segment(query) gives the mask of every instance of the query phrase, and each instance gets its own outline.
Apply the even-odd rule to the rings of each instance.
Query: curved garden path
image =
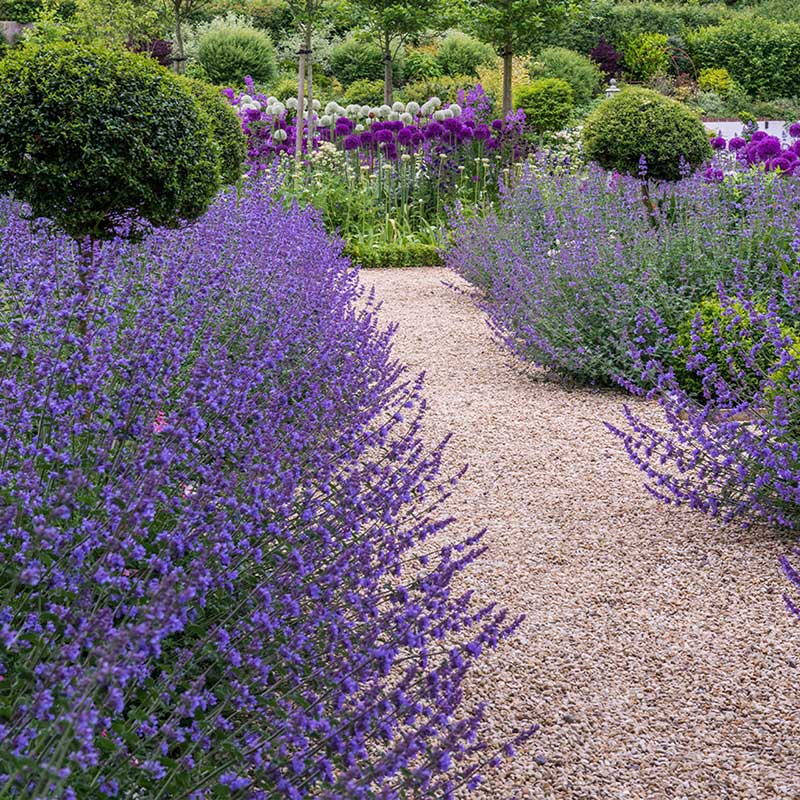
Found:
[[[698,514],[661,505],[643,491],[640,473],[628,462],[620,444],[602,426],[604,420],[620,421],[621,394],[563,387],[526,373],[498,346],[470,298],[442,284],[460,282],[444,269],[364,271],[362,281],[383,301],[382,320],[399,322],[395,353],[415,372],[426,371],[430,411],[427,422],[429,440],[453,431],[449,459],[471,465],[448,510],[459,516],[458,534],[487,526],[489,550],[463,581],[527,617],[518,636],[484,659],[467,687],[470,698],[488,701],[488,735],[500,742],[534,720],[542,729],[505,771],[487,775],[481,800],[510,797],[562,800],[707,800],[800,799],[800,625],[792,624],[782,606],[783,581],[776,560],[789,544],[787,538],[769,530],[724,529]]]

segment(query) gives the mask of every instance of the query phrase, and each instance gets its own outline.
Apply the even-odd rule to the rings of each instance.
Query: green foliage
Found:
[[[479,66],[494,64],[496,56],[492,47],[470,36],[458,31],[451,31],[440,44],[436,55],[436,59],[442,74],[447,76],[466,75],[477,76]]]
[[[262,31],[252,28],[244,28],[211,30],[200,39],[198,46],[198,60],[207,73],[211,82],[220,85],[242,86],[245,75],[250,75],[257,84],[267,84],[273,80],[278,72],[275,53],[270,37]]]
[[[657,75],[666,74],[670,66],[670,53],[667,34],[658,33],[642,33],[627,40],[623,46],[624,63],[626,71],[634,80],[645,81]]]
[[[240,121],[230,104],[218,89],[203,82],[182,76],[181,83],[192,96],[205,114],[218,150],[218,156],[222,181],[228,184],[236,183],[243,175],[243,164],[247,154],[247,145]]]
[[[74,11],[69,20],[70,37],[91,43],[117,46],[129,44],[140,45],[165,35],[170,26],[163,4],[158,0],[74,0]]]
[[[498,52],[509,50],[515,53],[524,53],[534,51],[545,41],[548,34],[562,21],[566,19],[570,3],[566,0],[473,0],[464,0],[470,28],[480,39],[494,46]]]
[[[373,43],[364,41],[354,37],[350,37],[340,44],[333,48],[330,58],[331,70],[333,74],[345,88],[354,82],[363,80],[376,81],[383,81],[384,75],[384,58],[381,49]]]
[[[698,78],[698,86],[701,91],[708,92],[712,92],[724,98],[729,95],[734,86],[733,80],[727,69],[723,68],[705,68],[700,71]]]
[[[220,186],[220,168],[211,132],[202,111],[176,78],[150,58],[118,50],[60,42],[49,45],[26,45],[11,52],[0,64],[0,193],[11,193],[30,205],[33,216],[49,217],[71,237],[109,238],[117,226],[145,221],[157,226],[173,226],[201,215]]]
[[[441,66],[435,55],[431,52],[427,50],[414,48],[408,51],[405,58],[404,72],[406,79],[413,81],[441,77],[443,73]]]
[[[601,86],[602,74],[596,64],[590,59],[575,51],[559,47],[551,47],[543,50],[537,55],[529,70],[531,78],[558,78],[567,82],[573,90],[575,106],[586,106],[599,91]]]
[[[283,101],[291,97],[296,97],[298,90],[298,82],[296,77],[285,77],[267,86],[269,94],[273,95],[280,100]],[[317,83],[315,75],[315,85]]]
[[[565,81],[557,78],[544,78],[518,88],[515,99],[515,106],[524,110],[527,122],[539,133],[559,130],[567,124],[575,107],[573,91],[569,84]]]
[[[649,178],[675,180],[680,177],[681,158],[691,167],[696,167],[712,154],[707,134],[698,116],[685,106],[678,102],[647,89],[627,88],[614,98],[604,102],[586,119],[583,130],[584,147],[588,158],[606,168],[633,175],[638,174],[641,155],[646,158]]]
[[[353,262],[365,268],[417,267],[438,266],[442,264],[442,259],[438,246],[416,242],[363,245],[352,241],[345,246],[345,254],[351,258]]]
[[[736,82],[752,95],[763,98],[778,97],[791,97],[800,95],[800,24],[775,22],[757,18],[743,18],[715,27],[705,27],[691,33],[687,38],[688,46],[699,68],[725,68]]]
[[[345,91],[344,96],[344,103],[349,104],[372,105],[379,105],[383,102],[384,88],[384,84],[383,80],[371,80],[364,79],[353,82]]]
[[[459,91],[463,89],[468,89],[475,85],[475,79],[469,75],[446,76],[418,81],[406,84],[401,91],[401,95],[404,102],[409,102],[413,101],[422,104],[432,97],[439,97],[443,102],[448,103],[456,102]]]
[[[31,23],[36,20],[45,5],[44,0],[0,0],[0,20],[8,20],[23,23]],[[60,3],[57,12],[59,18],[63,20],[69,18],[75,10],[75,3],[71,0],[65,0]]]

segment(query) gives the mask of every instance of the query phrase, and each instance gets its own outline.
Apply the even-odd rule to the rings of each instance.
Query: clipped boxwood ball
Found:
[[[538,133],[561,130],[568,122],[575,107],[573,90],[567,82],[558,78],[543,78],[522,86],[517,91],[515,97],[515,106],[522,109],[526,116],[526,120]]]
[[[125,51],[62,42],[40,46],[31,44],[15,50],[0,62],[0,194],[10,193],[29,205],[34,216],[47,217],[72,237],[110,238],[121,228],[139,229],[144,221],[157,226],[173,226],[201,215],[220,187],[220,172],[216,149],[205,114],[176,78],[150,58]]]
[[[198,49],[198,59],[208,76],[210,82],[220,86],[243,86],[245,77],[250,76],[256,84],[269,84],[275,80],[277,73],[277,59],[271,39],[266,32],[254,28],[241,27],[211,30],[200,38]]]
[[[681,160],[693,169],[711,156],[711,149],[707,133],[698,116],[684,105],[651,90],[636,88],[627,88],[614,98],[604,102],[586,119],[582,135],[586,156],[606,168],[633,175],[639,174],[641,156],[646,158],[648,176],[655,179],[676,180],[681,177]]]
[[[222,181],[226,184],[236,183],[242,177],[244,161],[247,155],[247,141],[243,131],[241,122],[229,102],[224,97],[219,89],[201,81],[183,77],[181,80],[182,84],[194,98],[206,116],[217,147]]]

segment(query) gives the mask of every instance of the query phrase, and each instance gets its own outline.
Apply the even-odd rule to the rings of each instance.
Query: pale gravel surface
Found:
[[[790,540],[776,531],[722,528],[697,513],[662,506],[643,491],[641,474],[628,462],[620,445],[602,426],[604,420],[620,422],[621,394],[563,387],[528,374],[494,342],[482,316],[469,297],[443,285],[443,281],[466,286],[442,268],[362,272],[362,281],[383,300],[382,320],[399,322],[395,353],[415,372],[425,371],[430,410],[426,427],[430,441],[451,431],[450,463],[471,465],[448,510],[459,516],[459,534],[486,526],[489,551],[462,581],[528,618],[517,636],[486,658],[468,685],[468,698],[488,701],[489,737],[500,743],[534,720],[542,728],[507,771],[488,776],[480,800],[510,797],[562,800],[764,800],[800,798],[800,627],[789,620],[780,597],[785,587],[776,560]]]

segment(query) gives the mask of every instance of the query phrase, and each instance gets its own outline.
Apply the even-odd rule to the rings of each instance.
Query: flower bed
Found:
[[[461,708],[461,679],[483,648],[494,646],[515,627],[493,608],[475,609],[451,588],[451,579],[480,553],[479,535],[444,549],[427,540],[426,555],[411,550],[449,524],[435,511],[451,485],[440,475],[442,447],[427,448],[420,437],[421,386],[405,380],[391,356],[391,334],[379,329],[372,309],[359,310],[356,278],[311,211],[283,211],[258,181],[239,196],[223,196],[200,222],[181,232],[156,231],[138,246],[115,240],[96,248],[89,270],[69,239],[31,230],[13,201],[1,200],[0,350],[3,370],[0,565],[0,695],[4,795],[44,798],[133,797],[352,798],[412,794],[449,797],[457,786],[479,782],[480,749],[475,738],[482,711]]]

